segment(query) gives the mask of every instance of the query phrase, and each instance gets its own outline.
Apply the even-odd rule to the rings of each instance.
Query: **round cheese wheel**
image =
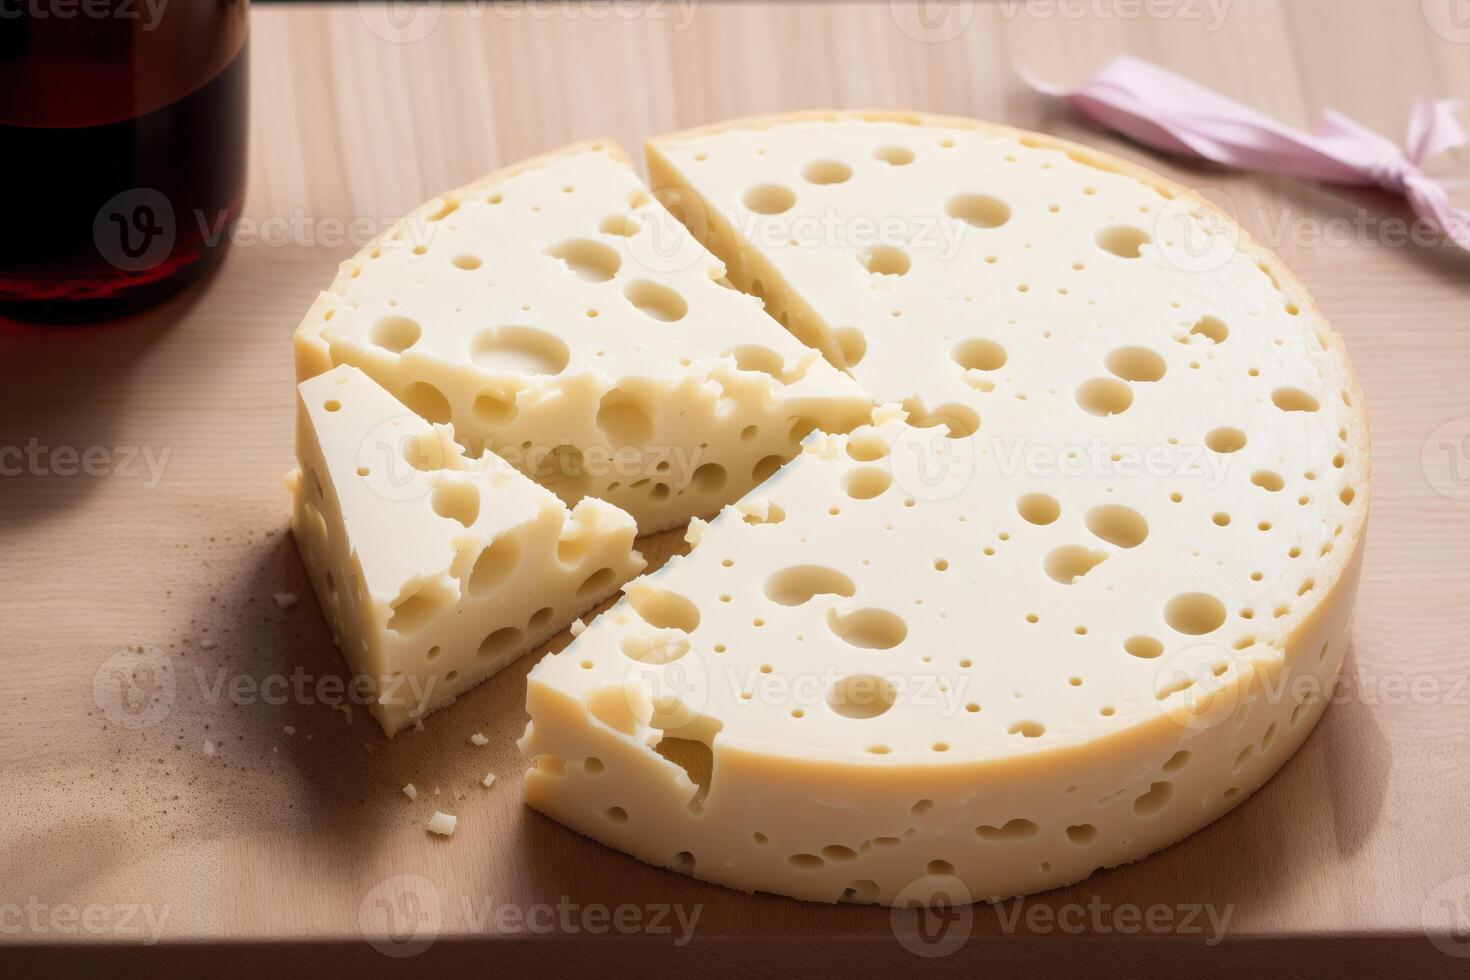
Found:
[[[731,886],[823,901],[936,904],[1000,898],[1064,885],[1165,847],[1235,808],[1290,758],[1323,712],[1347,649],[1368,504],[1369,446],[1364,401],[1342,345],[1294,275],[1206,200],[1124,161],[1061,140],[971,120],[882,113],[817,113],[743,120],[653,140],[649,153],[655,196],[723,261],[732,285],[762,298],[773,317],[857,381],[877,406],[872,423],[846,434],[812,433],[801,455],[709,524],[691,528],[692,552],[629,586],[624,600],[529,675],[527,802],[580,832],[653,863]]]

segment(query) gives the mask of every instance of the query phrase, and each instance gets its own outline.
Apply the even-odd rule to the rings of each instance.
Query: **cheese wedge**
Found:
[[[652,178],[727,266],[728,276],[887,405],[851,435],[812,435],[799,458],[711,523],[691,526],[692,554],[625,588],[625,599],[529,675],[526,801],[571,827],[647,861],[735,887],[817,900],[923,904],[1000,898],[1060,886],[1167,846],[1235,807],[1291,757],[1325,709],[1348,646],[1368,508],[1369,446],[1363,399],[1342,345],[1290,272],[1205,202],[1129,164],[1071,144],[973,121],[870,114],[819,114],[745,121],[653,141]]]
[[[473,452],[489,448],[572,504],[589,494],[631,512],[645,534],[716,512],[797,453],[800,437],[815,428],[842,432],[863,421],[872,408],[856,384],[788,334],[755,301],[723,284],[724,269],[640,183],[620,148],[603,141],[582,143],[494,174],[428,202],[342,266],[337,279],[312,307],[295,335],[298,381],[344,363],[358,366],[426,420],[454,424],[457,435]]]
[[[473,459],[464,454],[448,426],[434,425],[415,415],[362,372],[345,364],[304,382],[298,387],[298,468],[286,481],[293,497],[292,531],[337,644],[354,672],[353,688],[389,735],[482,682],[610,594],[645,566],[633,543],[636,528],[630,516],[601,500],[583,500],[573,510],[490,452]]]

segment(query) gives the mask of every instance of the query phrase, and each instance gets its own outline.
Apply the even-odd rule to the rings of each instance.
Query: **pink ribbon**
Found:
[[[1262,170],[1339,185],[1375,186],[1407,199],[1415,214],[1434,223],[1460,247],[1470,251],[1470,213],[1454,206],[1445,187],[1421,169],[1427,159],[1470,142],[1455,118],[1459,100],[1416,99],[1411,113],[1406,150],[1335,110],[1326,110],[1315,133],[1303,132],[1156,65],[1129,57],[1118,57],[1107,64],[1090,80],[1073,90],[1041,82],[1023,70],[1021,75],[1036,90],[1062,99],[1088,119],[1153,148],[1249,170]]]

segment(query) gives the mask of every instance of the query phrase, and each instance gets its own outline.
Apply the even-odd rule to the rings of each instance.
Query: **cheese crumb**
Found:
[[[200,647],[206,650],[213,649],[216,645],[216,640],[209,638],[205,638],[200,641]]]
[[[685,541],[692,548],[697,547],[702,539],[705,530],[708,526],[708,522],[696,517],[690,519],[685,532]]]
[[[418,792],[414,784],[409,783],[402,787],[402,792],[411,800],[416,800]]]
[[[427,823],[427,829],[432,833],[444,836],[451,836],[457,827],[457,816],[436,810]]]
[[[732,505],[733,509],[752,523],[764,523],[769,519],[770,511],[770,503],[768,499],[763,497],[748,497]]]
[[[874,425],[880,427],[890,422],[906,420],[908,416],[908,412],[902,405],[894,403],[884,403],[873,410],[872,418]]]
[[[587,628],[587,624],[580,618],[573,621],[570,625],[569,630],[570,636],[574,638],[581,635]]]
[[[276,592],[273,597],[278,607],[284,610],[294,605],[299,601],[296,594],[289,592]]]
[[[487,788],[492,786],[496,780],[496,775],[493,773],[487,773],[482,781],[482,785]]]
[[[284,726],[284,733],[289,736],[294,735],[296,732],[295,726]]]
[[[213,742],[207,739],[203,744],[203,752],[208,757],[213,757],[215,753],[215,746]]]
[[[483,746],[489,743],[489,739],[481,733],[476,732],[469,737],[469,741],[476,746]]]

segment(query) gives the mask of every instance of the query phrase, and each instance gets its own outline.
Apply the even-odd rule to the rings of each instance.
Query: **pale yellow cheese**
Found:
[[[344,363],[359,366],[422,417],[453,425],[472,453],[488,447],[571,503],[591,494],[633,514],[643,534],[670,527],[736,499],[796,452],[800,437],[815,427],[841,432],[863,421],[871,407],[856,384],[788,334],[753,299],[722,284],[724,269],[645,188],[613,142],[582,143],[494,174],[428,202],[343,266],[336,280],[311,308],[295,336],[298,381]]]
[[[1063,885],[1161,848],[1226,813],[1274,773],[1305,739],[1326,705],[1347,648],[1368,507],[1369,449],[1364,403],[1341,343],[1287,269],[1204,204],[1124,162],[1031,134],[960,120],[834,114],[754,120],[654,141],[654,184],[683,194],[683,214],[725,263],[732,283],[764,294],[770,310],[887,405],[852,435],[812,435],[799,459],[707,525],[690,524],[691,554],[626,587],[626,598],[529,675],[526,801],[576,830],[651,862],[739,888],[827,901],[896,902],[999,898]],[[854,240],[864,222],[900,230],[888,241]]]
[[[489,677],[611,593],[645,566],[632,545],[636,528],[630,516],[602,501],[586,499],[569,512],[560,500],[487,451],[478,460],[464,455],[447,426],[436,426],[415,415],[359,370],[343,365],[302,383],[298,390],[298,469],[287,480],[293,494],[293,533],[335,639],[354,673],[353,690],[390,735]]]

